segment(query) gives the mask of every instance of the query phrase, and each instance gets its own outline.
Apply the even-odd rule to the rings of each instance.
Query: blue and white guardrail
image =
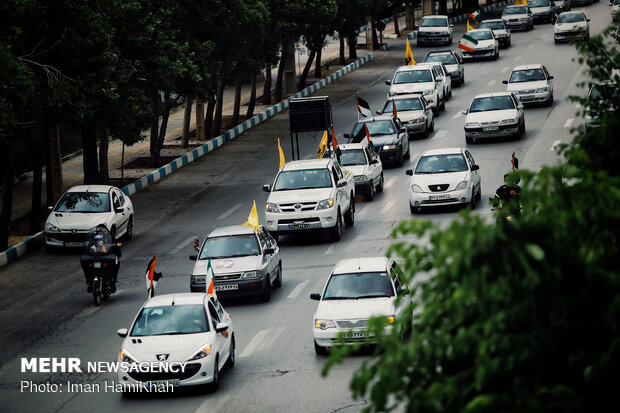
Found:
[[[249,129],[263,122],[274,115],[287,109],[291,100],[295,98],[305,97],[343,76],[357,69],[372,60],[372,54],[370,53],[343,68],[298,92],[292,96],[260,113],[204,144],[190,151],[162,167],[121,188],[124,193],[129,196],[154,183],[173,172],[230,141]],[[0,253],[0,267],[12,262],[43,244],[44,240],[43,230],[20,243]]]

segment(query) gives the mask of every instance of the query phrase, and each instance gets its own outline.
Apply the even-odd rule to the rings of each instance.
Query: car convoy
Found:
[[[534,22],[554,22],[554,38],[556,42],[575,36],[589,37],[589,20],[582,11],[570,11],[570,1],[530,0],[529,5],[506,6],[501,18],[482,21],[477,29],[468,31],[459,44],[469,44],[454,50],[436,50],[429,52],[422,63],[397,68],[391,80],[385,82],[389,87],[385,104],[376,116],[360,118],[344,137],[347,142],[333,148],[320,159],[289,161],[280,168],[272,183],[262,187],[269,195],[265,206],[264,225],[258,228],[242,225],[215,228],[201,241],[196,240],[197,254],[189,257],[195,262],[190,279],[190,292],[206,292],[209,277],[213,276],[214,294],[168,294],[151,298],[141,308],[128,329],[118,329],[118,335],[124,339],[119,356],[121,362],[137,363],[155,360],[182,363],[187,367],[183,374],[119,373],[120,382],[129,385],[150,381],[166,381],[178,386],[208,384],[217,389],[220,371],[235,364],[235,334],[231,318],[218,300],[218,296],[256,296],[265,302],[270,300],[272,289],[283,285],[283,265],[278,242],[282,236],[311,231],[324,231],[335,241],[341,240],[343,228],[355,225],[355,195],[363,195],[370,201],[384,190],[383,166],[389,164],[400,166],[412,155],[409,140],[415,137],[427,138],[435,130],[435,120],[452,94],[452,87],[463,87],[465,80],[464,60],[476,58],[499,59],[499,47],[511,47],[511,29],[532,30]],[[311,294],[310,298],[319,302],[313,318],[312,330],[316,354],[324,354],[344,335],[345,344],[369,340],[367,328],[371,317],[384,317],[387,328],[401,315],[404,304],[396,305],[396,297],[405,296],[405,304],[413,298],[402,280],[402,272],[393,259],[384,257],[343,259],[334,266],[321,292]],[[463,113],[465,144],[470,144],[489,137],[510,137],[518,139],[525,133],[525,104],[553,105],[553,77],[542,63],[516,66],[505,81],[507,91],[478,94]],[[83,246],[86,233],[96,226],[106,226],[114,236],[130,239],[133,233],[134,211],[130,198],[115,186],[83,185],[68,190],[53,208],[45,225],[45,241],[47,249]],[[425,151],[406,173],[410,178],[408,201],[412,215],[430,207],[465,205],[474,209],[482,194],[479,169],[469,148],[457,147]],[[423,16],[417,38],[417,44],[452,44],[453,29],[447,16]],[[613,0],[614,11],[620,0]],[[595,86],[590,93],[596,99]]]

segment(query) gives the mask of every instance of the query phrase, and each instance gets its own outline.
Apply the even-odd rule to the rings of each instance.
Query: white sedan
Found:
[[[338,335],[343,331],[346,335],[345,342],[351,344],[358,342],[365,342],[370,338],[367,329],[371,317],[386,317],[386,327],[389,328],[396,318],[404,316],[403,309],[407,307],[410,300],[409,290],[402,284],[402,272],[394,260],[383,257],[365,257],[338,261],[327,281],[322,294],[314,293],[310,295],[311,299],[320,301],[314,316],[313,332],[315,352],[319,355],[326,354],[327,350],[336,344]],[[400,305],[396,306],[395,301],[398,295],[406,295],[406,299],[402,300]]]
[[[554,78],[548,71],[544,65],[540,64],[529,64],[515,67],[511,73],[508,80],[502,82],[507,85],[507,91],[512,92],[516,95],[523,104],[543,103],[548,106],[553,105],[553,86],[552,79]]]
[[[176,293],[153,297],[144,304],[135,318],[130,329],[123,328],[118,330],[118,335],[124,339],[119,356],[120,365],[118,379],[123,388],[124,393],[139,392],[144,387],[159,386],[184,386],[210,384],[213,390],[218,389],[220,369],[233,367],[235,360],[235,335],[230,315],[224,310],[215,295],[196,293]]]
[[[518,140],[525,131],[524,106],[514,94],[510,92],[500,92],[477,95],[472,101],[470,107],[462,112],[466,117],[464,127],[466,143],[471,144],[476,139],[492,137],[516,137]]]
[[[126,239],[131,239],[133,234],[134,210],[131,200],[118,187],[103,185],[82,185],[73,187],[62,196],[50,213],[45,224],[44,231],[46,247],[47,251],[61,247],[82,247],[86,245],[86,238],[89,231],[96,226],[105,226],[117,238],[122,236]]]
[[[470,152],[463,148],[449,148],[425,151],[419,158],[414,169],[405,171],[411,178],[409,189],[409,201],[411,213],[415,213],[426,207],[468,204],[474,209],[477,201],[481,200],[481,179],[478,172],[479,168]]]
[[[562,13],[559,15],[555,23],[554,32],[554,40],[556,44],[562,41],[567,41],[574,38],[589,39],[589,20],[582,11],[571,11]]]

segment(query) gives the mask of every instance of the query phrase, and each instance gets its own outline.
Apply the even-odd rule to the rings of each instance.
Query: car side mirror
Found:
[[[502,83],[504,84],[508,84],[508,80],[503,80]]]
[[[588,19],[586,19],[587,22],[591,22],[590,21],[589,17]]]
[[[387,85],[391,85],[391,80],[386,80],[385,83]]]
[[[350,134],[348,133],[344,133],[343,136],[345,139],[349,139],[350,138]]]
[[[311,293],[310,295],[310,299],[313,300],[320,301],[321,297],[322,296],[318,293]]]
[[[407,174],[405,175],[412,176],[413,174],[413,170],[411,169],[407,169],[405,173]]]
[[[122,207],[117,207],[113,209],[116,211],[114,212],[119,213],[124,212],[124,208]]]
[[[376,159],[372,159],[370,162],[371,165],[375,165],[379,163],[379,160],[375,158]]]
[[[410,294],[410,290],[407,288],[403,288],[402,290],[401,288],[400,294],[403,295],[408,295]]]
[[[554,76],[550,76],[549,75],[548,80],[550,80],[554,79]]]
[[[196,261],[197,261],[197,255],[190,255],[189,258],[189,260]]]
[[[271,190],[270,185],[263,185],[263,190],[264,192],[268,192],[268,194]]]
[[[406,132],[406,128],[402,127],[404,128],[400,128],[399,132],[401,133],[405,133]]]
[[[460,112],[464,115],[467,115],[468,113],[468,109],[466,109]]]
[[[344,179],[338,181],[337,186],[338,188],[343,187],[345,187],[347,185],[347,181]]]
[[[117,330],[117,335],[118,333],[119,337],[124,338],[126,337],[128,333],[128,329],[126,328],[122,328]]]
[[[229,329],[229,324],[228,323],[220,322],[215,326],[215,329],[216,333],[221,333]]]
[[[479,166],[480,165],[474,164],[471,167],[471,171],[476,171],[480,169]]]
[[[523,104],[519,103],[521,104],[518,104],[517,109],[521,110],[522,109],[524,108]]]
[[[274,254],[275,253],[275,249],[273,248],[267,248],[265,249],[264,249],[263,253],[265,254],[263,255],[267,255]]]
[[[376,110],[376,114],[381,115],[382,113],[382,111],[380,110]]]

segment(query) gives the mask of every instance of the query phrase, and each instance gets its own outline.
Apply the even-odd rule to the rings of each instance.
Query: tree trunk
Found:
[[[316,54],[315,68],[315,72],[314,77],[317,78],[321,78],[322,76],[321,64],[322,52],[323,46],[325,39],[326,36],[321,36],[321,41]]]
[[[7,138],[1,141],[5,144],[0,147],[0,168],[2,187],[2,205],[0,211],[0,251],[5,251],[8,247],[8,242],[12,211],[13,191],[14,182],[13,155],[13,145],[15,130],[11,130]]]
[[[215,113],[213,124],[212,136],[216,137],[216,136],[220,135],[222,127],[223,103],[223,99],[225,84],[224,80],[222,80],[218,87],[218,92],[216,100],[216,104]]]
[[[475,11],[479,9],[479,4],[478,0],[463,0],[462,3],[462,7],[464,11],[470,12]]]
[[[207,107],[206,111],[204,124],[205,136],[205,140],[210,140],[212,137],[213,118],[215,106],[216,102],[214,97],[211,97],[207,103]]]
[[[40,141],[32,136],[32,130],[29,129],[27,136],[27,145],[31,148],[32,158],[33,181],[32,188],[31,210],[30,219],[30,233],[34,234],[40,231],[41,229],[42,183],[42,157]]]
[[[307,61],[302,72],[300,76],[298,85],[298,89],[301,90],[306,87],[305,86],[306,80],[311,67],[313,62],[316,55],[316,50],[314,47],[311,51]]]
[[[405,29],[408,30],[414,30],[415,28],[414,6],[411,4],[406,4],[406,8]]]
[[[397,37],[400,37],[399,23],[398,20],[398,10],[396,7],[394,10],[393,22],[394,20],[394,30]]]
[[[342,32],[339,31],[338,34],[340,46],[339,49],[339,64],[343,66],[346,64],[345,55],[345,37]]]
[[[264,83],[262,101],[263,105],[271,105],[271,96],[272,76],[272,72],[271,65],[272,64],[268,63],[265,68],[265,79]]]
[[[150,133],[150,162],[151,166],[156,166],[159,162],[159,151],[156,150],[158,138],[159,126],[160,104],[160,97],[157,91],[153,91],[151,99],[152,99],[152,117]]]
[[[279,103],[282,99],[282,88],[285,66],[286,68],[287,53],[288,55],[287,49],[285,45],[283,45],[282,48],[281,56],[279,65],[277,75],[275,90],[275,101]]]
[[[84,174],[83,183],[86,185],[99,183],[99,173],[96,130],[91,119],[84,119],[81,129],[81,135],[83,151],[83,176]]]
[[[170,98],[170,93],[165,91],[164,98],[164,107],[162,115],[162,119],[158,136],[157,147],[156,145],[157,155],[157,159],[161,160],[160,154],[164,144],[167,130],[167,126],[171,109],[172,109],[172,101]],[[152,166],[160,166],[158,164]]]
[[[441,15],[446,15],[448,14],[447,9],[447,0],[439,0],[439,9],[438,14]]]
[[[54,205],[57,200],[63,195],[63,183],[62,168],[60,144],[59,127],[57,123],[46,123],[46,127],[45,129],[46,135],[44,138],[46,143],[46,163],[47,161],[46,168],[47,190],[48,205]],[[96,142],[95,144],[95,163],[96,161]],[[57,122],[55,118],[53,122]]]
[[[239,124],[240,118],[241,97],[242,83],[242,78],[241,71],[237,70],[235,82],[235,88],[234,105],[232,121],[232,125],[235,126]]]
[[[103,126],[100,132],[99,155],[99,183],[101,184],[108,185],[110,181],[109,176],[108,154],[109,144],[109,140],[107,127]]]
[[[375,19],[373,16],[371,19],[371,25],[372,41],[373,49],[375,50],[379,49],[380,46],[376,29]]]
[[[192,106],[192,102],[193,102],[191,94],[187,94],[186,97],[185,108],[184,113],[183,128],[181,142],[181,148],[187,148],[188,146],[189,136],[189,132],[191,120]]]
[[[246,119],[248,119],[252,117],[253,116],[256,103],[256,93],[257,75],[256,71],[253,71],[251,77],[251,93],[246,114]]]
[[[355,32],[352,32],[348,37],[349,55],[349,59],[357,60],[356,46],[357,40],[356,42],[356,37]]]

